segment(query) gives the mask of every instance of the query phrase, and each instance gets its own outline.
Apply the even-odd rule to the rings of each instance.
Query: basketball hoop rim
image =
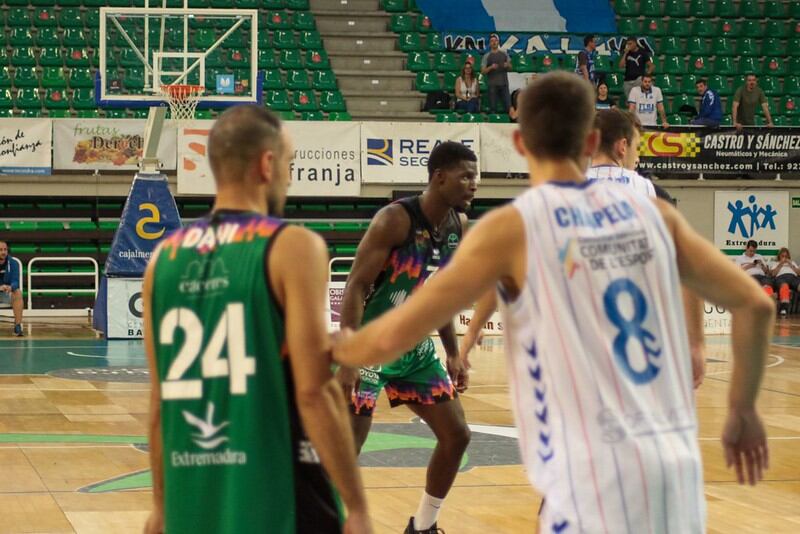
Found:
[[[190,84],[166,84],[161,86],[161,93],[172,98],[185,98],[189,96],[199,96],[204,92],[204,88],[202,85]]]

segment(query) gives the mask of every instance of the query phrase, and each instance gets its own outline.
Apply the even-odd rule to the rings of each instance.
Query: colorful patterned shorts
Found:
[[[403,404],[431,405],[452,400],[458,396],[442,361],[437,357],[433,341],[428,337],[411,351],[403,355],[399,360],[388,365],[360,368],[360,384],[352,396],[350,408],[355,415],[371,416],[376,406],[377,399],[381,389],[386,391],[391,407]]]

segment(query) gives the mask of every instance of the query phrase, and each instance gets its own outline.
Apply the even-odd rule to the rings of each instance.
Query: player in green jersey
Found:
[[[465,213],[475,193],[478,179],[477,156],[461,143],[445,142],[433,148],[428,163],[429,185],[421,195],[402,199],[380,210],[373,219],[359,246],[344,292],[341,321],[342,328],[353,328],[372,320],[401,303],[439,268],[444,267],[461,240],[467,224]],[[359,451],[368,435],[377,398],[381,389],[385,390],[392,407],[405,404],[429,425],[438,441],[428,467],[426,487],[417,512],[409,521],[406,533],[436,532],[439,509],[456,476],[462,456],[469,442],[470,434],[456,391],[464,391],[467,386],[467,373],[459,357],[454,327],[451,321],[438,330],[447,355],[446,369],[436,354],[432,340],[427,338],[392,364],[358,370],[341,368],[337,375],[351,401],[352,422]]]
[[[145,307],[145,344],[152,382],[149,438],[155,508],[146,526],[146,533],[188,534],[263,533],[290,534],[371,533],[366,503],[345,406],[330,369],[330,345],[324,314],[328,259],[324,240],[309,231],[268,216],[282,213],[290,177],[289,165],[295,150],[277,118],[262,107],[245,105],[230,109],[221,115],[209,134],[208,156],[218,189],[212,214],[174,233],[162,243],[147,268],[143,292]],[[339,493],[350,514],[345,522],[340,504]]]

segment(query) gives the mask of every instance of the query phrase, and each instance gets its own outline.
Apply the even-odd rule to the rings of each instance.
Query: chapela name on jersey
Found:
[[[621,201],[590,212],[576,207],[559,207],[555,208],[554,213],[555,218],[558,225],[563,228],[572,227],[588,227],[597,229],[609,224],[611,225],[631,219],[635,216],[635,212],[629,203],[625,201]]]

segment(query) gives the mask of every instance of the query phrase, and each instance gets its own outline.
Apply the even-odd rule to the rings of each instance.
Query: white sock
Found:
[[[417,511],[414,517],[414,530],[423,530],[430,529],[437,520],[439,515],[440,509],[444,499],[433,497],[424,492]]]

